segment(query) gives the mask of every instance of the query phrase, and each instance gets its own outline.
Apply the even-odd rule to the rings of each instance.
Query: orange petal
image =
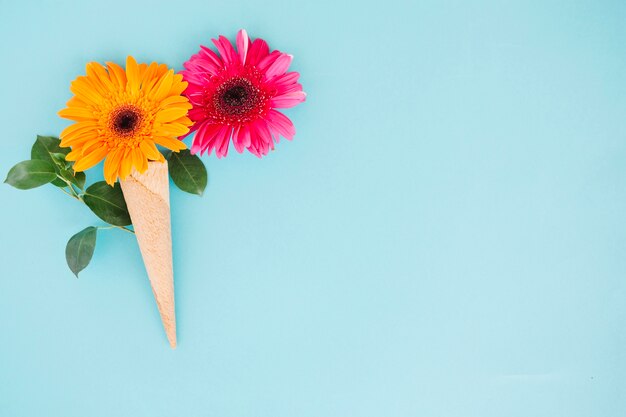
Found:
[[[128,56],[126,62],[127,87],[127,91],[134,93],[138,93],[140,86],[140,77],[138,64],[132,56]]]
[[[155,121],[159,123],[163,123],[170,122],[187,115],[187,109],[174,107],[169,109],[159,111],[156,115]]]
[[[154,141],[158,144],[174,151],[178,151],[186,148],[185,143],[177,139],[174,139],[170,137],[159,136],[154,137]]]
[[[186,126],[190,126],[192,125],[192,121],[187,117],[185,116],[183,117],[182,117],[173,121],[174,123],[178,123],[183,125]]]
[[[95,71],[94,67],[101,65],[95,62],[91,62],[86,65],[86,70],[87,78],[89,82],[92,86],[102,97],[106,97],[109,93],[110,89],[106,87],[104,83],[100,79],[99,75]]]
[[[116,84],[119,90],[124,90],[127,84],[127,80],[125,72],[123,68],[117,64],[110,62],[106,62],[107,66],[111,80]]]
[[[66,103],[67,107],[87,107],[87,104],[83,101],[78,98],[79,97],[74,96]]]
[[[147,158],[140,149],[141,148],[135,148],[132,150],[133,156],[133,160],[135,169],[140,173],[141,173],[145,172],[148,168]]]
[[[193,108],[187,97],[178,95],[179,96],[170,96],[161,101],[159,107],[163,109],[169,106],[176,107],[183,107],[188,109]]]
[[[167,97],[172,85],[174,74],[173,70],[170,70],[152,90],[151,93],[152,99],[157,102],[162,100]]]
[[[105,145],[97,148],[89,154],[84,156],[75,162],[73,167],[75,171],[83,171],[92,167],[98,163],[108,154],[108,149]]]
[[[146,155],[148,159],[153,160],[160,160],[162,157],[162,155],[158,150],[155,145],[153,141],[149,140],[145,140],[141,142],[140,143],[140,148],[142,152]]]
[[[75,94],[83,101],[87,103],[95,106],[99,106],[103,100],[103,98],[88,80],[87,77],[79,77],[71,83],[70,90]]]
[[[166,74],[169,70],[169,69],[166,64],[159,64],[158,66],[157,75],[159,78]]]
[[[98,133],[94,131],[89,131],[83,132],[81,131],[74,134],[66,136],[61,140],[60,147],[76,147],[83,146],[83,144],[92,139],[99,137]]]
[[[184,81],[182,81],[183,78],[181,74],[176,74],[173,81],[172,86],[170,90],[169,95],[179,96],[187,87],[188,86],[188,82]]]
[[[142,84],[143,88],[146,88],[146,84],[156,78],[157,71],[158,69],[158,65],[156,62],[152,62],[145,71],[142,76]]]
[[[94,150],[97,148],[102,147],[106,147],[106,143],[102,141],[99,137],[95,137],[97,138],[90,139],[84,142],[81,146],[81,151],[82,155],[89,154]]]
[[[74,107],[69,107],[58,112],[58,115],[61,117],[72,120],[77,121],[96,120],[97,119],[92,110],[86,108]]]
[[[79,157],[80,159],[81,154],[80,150],[73,150],[67,154],[65,158],[68,161],[76,161]]]
[[[61,133],[60,137],[64,140],[64,138],[80,131],[91,130],[96,130],[99,126],[97,122],[93,121],[82,121],[77,123],[76,123],[66,127]]]
[[[146,63],[141,63],[137,65],[139,66],[138,67],[139,78],[140,84],[148,67],[148,66]]]
[[[155,131],[159,132],[160,135],[173,136],[178,137],[184,135],[189,132],[189,127],[179,123],[166,123],[159,126],[155,126]]]
[[[87,70],[88,76],[91,72],[92,77],[98,79],[105,90],[105,93],[108,94],[113,91],[117,89],[111,80],[109,73],[106,71],[105,67],[98,63],[93,62],[87,65]]]
[[[114,150],[107,156],[104,165],[104,174],[105,180],[108,184],[113,185],[117,179],[120,166],[120,161],[124,151]]]
[[[130,154],[130,150],[131,149],[127,148],[123,150],[123,155],[121,158],[120,170],[119,171],[119,176],[121,179],[125,179],[130,173],[132,168],[132,157]]]

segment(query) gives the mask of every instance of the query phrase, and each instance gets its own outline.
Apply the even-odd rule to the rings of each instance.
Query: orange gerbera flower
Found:
[[[114,184],[118,178],[126,178],[134,168],[140,173],[147,170],[149,160],[163,161],[164,157],[155,145],[159,145],[177,152],[187,147],[177,137],[187,134],[192,123],[186,115],[191,106],[187,98],[181,95],[187,86],[187,82],[182,81],[182,75],[176,74],[164,64],[138,64],[133,57],[128,56],[125,70],[115,63],[108,62],[105,67],[95,62],[87,63],[85,76],[81,76],[72,82],[70,89],[75,95],[59,113],[61,117],[76,121],[61,132],[61,146],[73,148],[65,159],[75,161],[74,171],[83,171],[92,167],[104,159],[104,176],[107,183]]]

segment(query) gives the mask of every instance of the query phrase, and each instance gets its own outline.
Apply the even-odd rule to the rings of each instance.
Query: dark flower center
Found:
[[[255,108],[259,100],[259,92],[257,88],[253,86],[251,82],[245,78],[237,77],[227,81],[217,89],[217,93],[214,97],[214,102],[216,109],[228,116],[242,116],[247,114]]]
[[[223,94],[222,99],[226,105],[233,107],[237,107],[242,105],[248,97],[248,92],[244,86],[236,85],[226,90]]]
[[[137,108],[129,105],[118,108],[113,114],[111,118],[110,125],[113,131],[119,135],[124,136],[132,135],[137,129],[141,123],[142,119],[141,111]]]

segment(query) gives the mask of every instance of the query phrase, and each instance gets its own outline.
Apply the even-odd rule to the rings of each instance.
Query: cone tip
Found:
[[[174,349],[176,349],[177,345],[177,341],[176,334],[172,334],[168,332],[167,334],[167,338],[171,348]]]

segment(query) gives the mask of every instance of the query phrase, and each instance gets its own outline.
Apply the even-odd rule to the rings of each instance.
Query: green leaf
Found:
[[[80,189],[83,189],[85,185],[86,181],[86,174],[83,172],[77,172],[74,174],[74,178],[75,182],[73,180],[72,182],[77,185]]]
[[[97,227],[90,226],[70,238],[67,244],[65,253],[67,263],[72,272],[78,277],[78,273],[85,269],[91,260],[95,249],[97,233]]]
[[[60,188],[62,188],[67,187],[67,183],[61,179],[59,178],[57,178],[50,183]]]
[[[86,189],[83,199],[86,205],[100,218],[106,222],[113,225],[122,226],[130,225],[131,221],[123,195],[119,183],[115,183],[113,187],[109,185],[104,181],[100,181],[93,184]]]
[[[61,169],[65,169],[69,168],[71,164],[65,159],[65,154],[61,153],[51,153],[50,155],[53,162],[53,163]]]
[[[43,185],[52,181],[56,178],[56,174],[54,166],[48,162],[40,160],[27,160],[19,163],[12,167],[7,176],[5,182],[16,188],[24,190],[34,188]]]
[[[40,136],[38,135],[36,140],[32,147],[31,152],[31,159],[35,159],[44,160],[53,163],[52,157],[51,155],[56,153],[61,154],[65,156],[70,152],[70,148],[64,148],[60,147],[60,139],[55,137],[47,136]]]
[[[57,174],[61,174],[60,169],[70,167],[65,160],[65,156],[70,152],[70,148],[66,148],[60,147],[60,139],[49,136],[40,136],[38,135],[36,140],[31,149],[31,159],[36,160],[42,160],[50,163],[57,167]],[[52,184],[60,188],[67,187],[67,184],[62,180],[57,178],[52,181]],[[58,166],[62,159],[62,166]]]
[[[69,169],[61,169],[59,173],[63,178],[77,186],[81,189],[83,189],[86,180],[86,176],[84,172],[76,172],[75,174]],[[64,181],[63,187],[68,186]]]
[[[168,151],[165,155],[169,164],[169,174],[177,187],[186,192],[198,195],[202,195],[206,187],[208,175],[206,168],[203,163],[197,155],[192,155],[189,150],[183,150],[179,152],[174,152]]]

